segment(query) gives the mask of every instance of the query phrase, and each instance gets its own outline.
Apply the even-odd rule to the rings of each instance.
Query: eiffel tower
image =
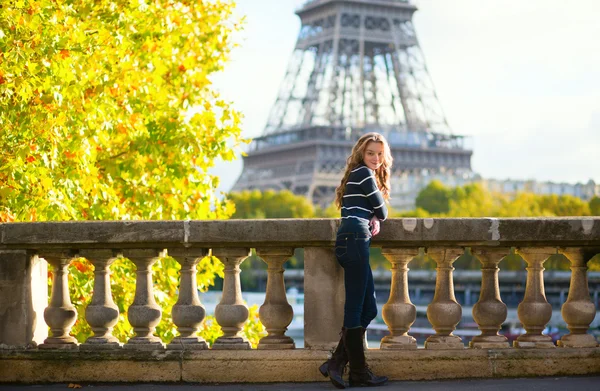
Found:
[[[333,201],[335,188],[339,184],[347,157],[355,141],[364,133],[374,131],[384,134],[389,141],[394,159],[392,175],[392,206],[402,210],[411,207],[419,190],[433,177],[466,178],[473,176],[470,165],[472,151],[465,148],[464,137],[452,133],[435,92],[411,19],[418,8],[407,0],[311,0],[296,11],[302,24],[290,62],[262,136],[254,138],[244,159],[244,169],[233,190],[260,189],[290,190],[296,194],[305,196],[315,204],[325,207]]]

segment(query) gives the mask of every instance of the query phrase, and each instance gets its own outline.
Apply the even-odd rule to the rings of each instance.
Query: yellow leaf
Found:
[[[52,187],[52,183],[53,183],[51,179],[46,177],[41,179],[41,183],[44,190],[50,189]]]
[[[30,73],[34,75],[35,74],[38,72],[38,65],[39,64],[31,62],[33,63],[28,63],[28,68]]]

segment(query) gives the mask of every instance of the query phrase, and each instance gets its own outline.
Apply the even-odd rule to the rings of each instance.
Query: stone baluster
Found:
[[[164,349],[164,345],[159,337],[153,335],[156,326],[160,321],[163,312],[156,302],[153,291],[152,269],[152,265],[157,262],[161,254],[158,250],[152,249],[128,249],[123,251],[123,256],[131,260],[136,266],[136,289],[133,303],[128,310],[128,320],[134,329],[136,336],[130,339],[123,347],[127,349],[144,350],[160,350]]]
[[[69,334],[72,327],[77,319],[77,312],[70,299],[68,280],[68,267],[75,254],[69,251],[60,252],[46,253],[42,254],[43,258],[52,265],[52,269],[53,280],[51,297],[49,306],[44,311],[44,318],[51,331],[51,336],[45,339],[43,344],[39,345],[40,349],[78,350],[79,346],[78,342],[74,337]]]
[[[212,349],[227,349],[232,350],[251,349],[250,344],[240,333],[249,315],[249,310],[242,298],[240,279],[240,265],[250,254],[249,249],[245,248],[218,248],[213,250],[213,255],[219,259],[225,266],[224,271],[223,292],[221,300],[215,309],[215,317],[224,334],[214,342]]]
[[[584,249],[578,248],[564,248],[558,250],[569,259],[571,265],[571,277],[568,297],[561,310],[562,315],[571,333],[563,336],[558,342],[558,346],[562,347],[585,348],[598,346],[598,343],[594,336],[587,334],[590,324],[594,320],[596,313],[596,309],[594,304],[591,300],[588,286],[587,271],[587,263],[594,254],[586,254]]]
[[[527,263],[527,276],[526,289],[523,301],[518,306],[518,318],[527,332],[520,336],[513,343],[514,347],[525,348],[551,348],[555,347],[551,337],[542,333],[546,325],[552,317],[552,308],[546,299],[544,285],[543,269],[543,264],[551,255],[556,253],[556,248],[528,248],[518,249],[518,253]]]
[[[91,302],[86,308],[85,313],[86,320],[95,334],[88,338],[80,347],[81,350],[103,350],[120,349],[122,345],[117,338],[112,335],[112,329],[118,320],[119,314],[118,306],[114,303],[111,291],[110,274],[110,265],[115,261],[115,255],[112,250],[82,250],[79,255],[85,258],[94,265],[94,283],[93,294]]]
[[[284,271],[283,265],[293,254],[293,248],[264,248],[256,250],[257,255],[261,257],[268,266],[267,270],[268,274],[265,300],[259,311],[259,317],[269,334],[259,340],[258,349],[295,349],[295,344],[293,339],[285,335],[287,328],[293,319],[293,311],[292,307],[287,300],[283,275]]]
[[[480,335],[476,336],[470,341],[469,346],[473,348],[489,349],[504,348],[510,347],[506,337],[498,334],[502,324],[506,320],[507,314],[507,306],[502,301],[500,294],[498,275],[499,271],[498,264],[509,252],[509,248],[474,248],[471,253],[478,258],[482,264],[482,276],[480,296],[478,301],[473,307],[473,318],[478,325],[481,331]]]
[[[464,251],[458,248],[429,248],[426,253],[437,263],[436,284],[434,298],[427,308],[427,316],[429,321],[435,330],[436,334],[427,338],[425,345],[425,349],[465,349],[460,337],[452,335],[452,333],[461,319],[462,313],[462,308],[455,298],[453,280],[453,269],[452,264]]]
[[[418,249],[404,248],[382,248],[382,255],[392,264],[391,273],[392,271],[391,289],[388,301],[382,308],[382,313],[383,319],[391,334],[382,338],[380,348],[383,349],[417,349],[417,343],[415,338],[407,334],[411,326],[416,321],[416,308],[410,299],[408,287],[408,263],[419,253]]]
[[[179,296],[177,301],[172,310],[172,318],[179,331],[179,336],[175,337],[167,346],[167,349],[174,350],[201,350],[209,348],[206,341],[197,335],[199,328],[205,317],[206,313],[204,306],[201,303],[198,294],[196,272],[196,266],[199,261],[209,253],[207,249],[177,249],[168,249],[168,254],[175,259],[181,265],[180,274],[180,281]]]

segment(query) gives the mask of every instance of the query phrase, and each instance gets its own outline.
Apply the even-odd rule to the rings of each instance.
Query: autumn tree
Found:
[[[600,216],[600,197],[596,196],[595,196],[590,199],[589,203],[589,207],[591,215],[596,216]]]
[[[424,210],[430,213],[447,213],[451,209],[449,204],[450,200],[451,190],[438,180],[435,180],[430,182],[427,186],[420,191],[416,199],[416,207]]]
[[[539,200],[539,196],[535,194],[527,192],[520,192],[510,198],[506,197],[502,202],[498,214],[499,216],[508,217],[532,217],[536,216],[540,217],[545,216],[552,216],[553,214],[549,211],[545,211],[540,208]]]
[[[235,206],[235,211],[231,218],[243,219],[260,218],[310,218],[315,217],[315,208],[307,198],[295,194],[288,190],[277,191],[271,190],[266,190],[262,192],[258,190],[249,191],[248,190],[240,192],[231,192],[228,196]]]
[[[316,208],[315,212],[316,216],[316,217],[325,218],[340,218],[341,214],[340,209],[335,203],[336,202],[333,202],[324,208]]]
[[[1,221],[108,219],[197,219],[226,217],[232,213],[229,204],[214,196],[219,179],[207,172],[216,159],[233,160],[236,146],[240,143],[240,115],[211,88],[209,75],[221,69],[233,45],[231,34],[239,25],[230,18],[233,6],[230,1],[118,0],[105,1],[63,0],[23,0],[3,3],[0,13],[0,192]]]
[[[217,159],[232,160],[241,141],[240,114],[211,87],[210,75],[222,69],[234,44],[232,33],[239,29],[239,22],[232,18],[233,2],[225,0],[96,0],[18,0],[1,2],[0,16],[0,221],[144,219],[198,219],[227,218],[233,211],[231,203],[215,195],[219,179],[208,171]],[[155,266],[156,299],[163,309],[163,320],[156,330],[167,343],[176,331],[169,315],[176,298],[179,265],[172,258],[164,257]],[[115,334],[122,340],[133,334],[125,316],[135,288],[134,266],[121,257],[110,267],[114,275],[112,290],[121,313]],[[76,259],[71,266],[71,297],[80,314],[72,333],[81,341],[91,334],[84,321],[83,310],[91,295],[92,267],[86,260]],[[199,287],[205,290],[222,271],[222,265],[210,256],[199,262]],[[219,335],[209,331],[209,339]]]
[[[513,194],[506,194],[490,192],[480,183],[472,183],[452,188],[447,187],[438,181],[433,181],[427,186],[421,190],[416,200],[416,209],[412,211],[406,211],[396,214],[397,217],[428,217],[432,215],[440,217],[501,217],[572,216],[589,216],[596,208],[600,209],[600,199],[593,199],[588,203],[579,198],[568,195],[542,195],[526,192],[520,192]]]
[[[449,210],[446,215],[449,217],[475,217],[498,216],[498,209],[503,196],[499,194],[494,194],[488,191],[484,186],[479,183],[471,183],[463,186],[452,189],[449,202]]]
[[[577,197],[570,195],[562,195],[560,196],[553,194],[551,195],[544,195],[539,197],[538,202],[542,211],[547,211],[556,216],[585,216],[590,215],[590,209],[588,203]]]

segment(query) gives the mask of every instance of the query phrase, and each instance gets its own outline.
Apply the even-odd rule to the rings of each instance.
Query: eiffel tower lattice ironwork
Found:
[[[346,159],[355,141],[365,132],[376,131],[384,134],[390,143],[394,160],[392,176],[392,198],[395,184],[404,183],[404,197],[415,199],[418,188],[415,178],[436,174],[455,176],[471,175],[470,160],[472,152],[464,147],[464,137],[452,134],[436,94],[413,26],[412,17],[417,8],[406,0],[311,0],[296,11],[302,24],[294,51],[275,103],[271,110],[263,135],[254,139],[244,160],[244,169],[233,190],[258,189],[287,189],[307,197],[315,204],[326,206],[333,201],[335,187],[339,184]],[[401,199],[395,206],[403,207]]]

